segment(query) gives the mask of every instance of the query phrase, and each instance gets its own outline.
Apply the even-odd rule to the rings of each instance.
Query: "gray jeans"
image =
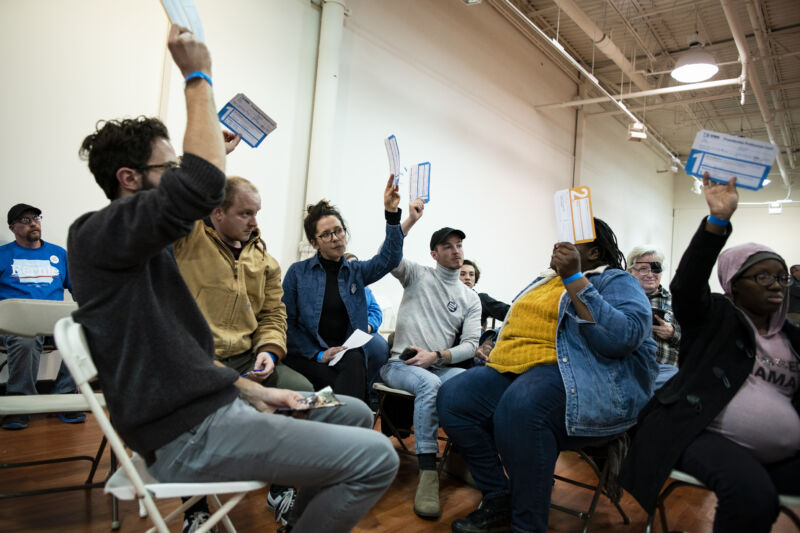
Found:
[[[261,413],[240,398],[219,409],[197,426],[156,451],[156,461],[147,469],[155,478],[164,482],[199,482],[257,480],[300,488],[290,519],[294,533],[309,532],[349,532],[377,501],[395,477],[399,462],[396,452],[388,439],[372,429],[373,415],[367,406],[356,398],[339,396],[346,405],[315,410],[309,420],[300,420],[281,415]]]

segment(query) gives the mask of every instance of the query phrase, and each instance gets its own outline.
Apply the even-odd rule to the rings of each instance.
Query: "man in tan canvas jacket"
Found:
[[[255,217],[261,206],[260,197],[254,185],[244,178],[232,177],[227,179],[223,203],[213,211],[207,219],[196,222],[192,232],[174,244],[175,256],[182,275],[208,323],[214,338],[216,358],[222,363],[251,379],[267,386],[303,391],[313,391],[310,382],[300,374],[280,362],[286,355],[286,311],[282,300],[281,271],[278,262],[268,253],[260,235]]]

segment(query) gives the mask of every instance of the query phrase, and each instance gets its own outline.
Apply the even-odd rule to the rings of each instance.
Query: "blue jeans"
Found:
[[[6,395],[37,395],[36,384],[39,368],[40,357],[45,337],[22,337],[10,335],[0,335],[0,344],[5,344],[7,351],[8,371],[9,375],[6,387]],[[66,366],[62,361],[55,383],[53,394],[75,393],[77,388]]]
[[[377,395],[372,388],[373,385],[379,377],[379,372],[382,366],[385,365],[389,357],[389,347],[387,341],[377,332],[371,333],[372,339],[362,347],[366,357],[367,375],[368,398],[377,400]]]
[[[385,383],[390,387],[407,391],[415,395],[413,420],[415,444],[415,451],[416,455],[423,454],[438,453],[438,441],[439,419],[437,411],[437,395],[440,387],[443,383],[457,375],[464,372],[464,369],[453,367],[431,367],[427,369],[406,364],[398,359],[393,359],[380,369],[380,373]]]
[[[559,452],[607,442],[608,437],[579,437],[567,435],[565,423],[565,391],[558,367],[554,364],[533,367],[521,375],[508,373],[502,374],[489,367],[479,366],[472,368],[442,386],[439,394],[438,406],[442,427],[462,454],[477,485],[486,498],[511,494],[513,530],[521,532],[546,532],[554,470]]]

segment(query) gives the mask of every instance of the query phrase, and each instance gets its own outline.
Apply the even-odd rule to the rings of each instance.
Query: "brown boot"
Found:
[[[417,489],[414,502],[414,512],[423,519],[438,519],[441,514],[439,502],[439,483],[438,472],[435,470],[421,470]]]

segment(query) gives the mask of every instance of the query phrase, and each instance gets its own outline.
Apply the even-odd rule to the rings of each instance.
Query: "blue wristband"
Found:
[[[322,362],[322,357],[324,353],[324,351],[320,351],[317,356],[317,362]]]
[[[724,227],[725,226],[729,225],[730,221],[727,219],[723,219],[710,214],[709,214],[707,218],[708,222],[709,222],[715,225]]]
[[[196,71],[189,74],[185,77],[185,82],[189,82],[191,79],[200,78],[206,80],[209,84],[209,85],[213,87],[213,83],[211,78],[205,73],[198,71]]]
[[[273,353],[271,352],[267,352],[271,357],[273,361],[273,363],[277,364],[278,360],[277,356]]]
[[[583,273],[582,272],[578,272],[574,274],[568,277],[569,278],[562,279],[563,284],[566,285],[583,277]]]

